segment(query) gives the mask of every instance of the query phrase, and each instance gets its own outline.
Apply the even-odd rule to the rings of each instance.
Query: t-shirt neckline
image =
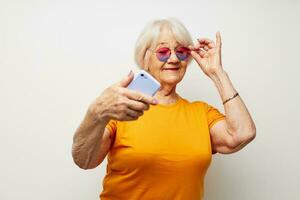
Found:
[[[158,103],[157,105],[153,105],[156,107],[165,108],[171,108],[177,106],[182,100],[182,99],[178,94],[178,100],[177,98],[176,102],[169,104],[160,104]]]

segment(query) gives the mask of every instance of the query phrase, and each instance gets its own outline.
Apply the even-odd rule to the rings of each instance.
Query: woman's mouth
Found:
[[[179,68],[165,68],[162,70],[175,71],[179,70]]]

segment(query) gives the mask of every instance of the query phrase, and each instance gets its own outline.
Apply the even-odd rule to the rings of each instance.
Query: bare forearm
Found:
[[[256,130],[255,125],[248,110],[241,97],[238,96],[224,104],[224,108],[226,117],[226,121],[228,129],[228,133],[232,135],[235,138],[242,142],[250,139],[255,137]],[[227,99],[231,97],[237,92],[233,86],[233,85],[227,74],[224,70],[220,70],[214,74],[210,77],[213,81],[217,88],[223,103]]]
[[[85,117],[76,131],[73,138],[72,155],[75,163],[81,168],[86,169],[96,167],[97,163],[99,163],[99,157],[97,154],[99,153],[100,147],[101,142],[105,127],[108,121],[103,119],[99,119],[95,120],[95,119],[91,113],[87,112]]]

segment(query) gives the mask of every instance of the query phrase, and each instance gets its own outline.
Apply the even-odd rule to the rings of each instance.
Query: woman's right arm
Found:
[[[110,133],[106,126],[108,122],[112,119],[120,121],[130,121],[138,119],[142,115],[145,110],[149,109],[149,104],[153,105],[157,104],[153,97],[149,96],[143,94],[126,88],[133,78],[133,74],[132,72],[119,83],[115,84],[103,91],[103,93],[90,105],[84,118],[80,125],[77,129],[73,137],[72,154],[74,162],[82,169],[91,169],[96,167],[101,164],[110,149],[111,143]]]
[[[93,113],[89,109],[80,125],[77,129],[75,133],[73,138],[72,153],[73,159],[77,166],[83,169],[91,169],[97,167],[104,159],[109,149],[109,146],[111,142],[109,135],[110,135],[109,130],[105,128],[108,122],[106,118],[100,118],[96,120]]]

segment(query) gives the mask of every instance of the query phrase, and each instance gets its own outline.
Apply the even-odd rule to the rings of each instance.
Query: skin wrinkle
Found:
[[[184,76],[187,66],[187,60],[183,61],[180,61],[175,54],[173,50],[170,57],[166,62],[162,62],[158,60],[155,53],[148,50],[147,51],[145,59],[145,64],[144,68],[150,72],[161,84],[161,88],[155,95],[159,102],[163,104],[168,104],[176,102],[178,98],[178,94],[176,94],[176,85],[181,81]],[[164,47],[166,46],[171,49],[175,49],[179,44],[176,40],[173,34],[170,30],[166,29],[162,29],[161,33],[157,40],[155,50],[163,46]],[[170,72],[162,70],[167,66],[179,66],[179,70],[175,72]],[[170,74],[171,78],[165,76],[169,73],[173,73]],[[148,58],[147,56],[148,52],[150,54]]]
[[[158,101],[159,104],[171,104],[177,101],[178,95],[176,92],[176,86],[184,77],[188,63],[193,59],[197,62],[200,68],[213,82],[217,88],[220,96],[223,101],[234,94],[235,90],[226,72],[223,70],[221,62],[221,47],[217,48],[211,48],[215,46],[208,42],[205,44],[196,44],[191,51],[191,55],[189,59],[182,61],[178,59],[173,50],[179,43],[169,27],[164,27],[153,44],[166,45],[171,49],[171,55],[166,62],[159,61],[155,53],[146,50],[145,57],[143,61],[144,65],[141,67],[149,71],[161,84],[161,88],[154,96]],[[104,91],[105,95],[101,95],[97,102],[106,102],[100,105],[98,104],[92,106],[93,112],[88,114],[76,132],[73,139],[73,157],[76,164],[85,169],[90,169],[100,164],[107,153],[109,149],[102,143],[111,144],[111,140],[104,140],[112,135],[106,130],[106,137],[103,137],[108,118],[124,121],[133,119],[123,114],[130,111],[126,107],[128,98],[122,98],[117,101],[116,98],[121,97],[126,97],[118,90]],[[237,97],[224,105],[226,116],[226,120],[222,120],[211,127],[210,131],[213,151],[225,154],[236,152],[254,139],[256,132],[255,126],[248,111],[241,98]],[[126,87],[130,81],[128,77],[113,87],[114,88]],[[175,66],[180,68],[177,70],[163,70],[169,67]],[[149,98],[146,103],[151,104],[154,101]],[[218,34],[220,39],[220,33],[217,32],[217,47],[218,45]],[[138,95],[133,98],[138,100]],[[131,73],[131,80],[134,78]],[[124,106],[119,106],[123,102]],[[96,120],[99,124],[95,125]],[[135,111],[130,110],[131,113]]]
[[[227,153],[233,151],[241,147],[242,143],[245,144],[249,143],[255,136],[255,126],[245,105],[242,103],[233,104],[241,98],[239,96],[225,104],[226,117],[224,121],[216,124],[211,130],[212,140],[218,142],[213,144],[220,152]],[[173,49],[179,44],[176,40],[172,32],[168,29],[164,28],[161,32],[156,43],[156,49],[162,46],[166,46],[172,50],[170,58],[165,63],[158,60],[155,53],[152,53],[146,61],[147,66],[144,66],[162,85],[160,90],[155,95],[155,96],[161,104],[167,104],[174,103],[177,97],[176,90],[176,85],[183,79],[187,66],[188,61],[180,61],[175,54]],[[189,46],[192,51],[192,56],[204,73],[213,81],[219,92],[222,102],[232,95],[236,92],[227,74],[223,69],[221,59],[221,39],[219,31],[216,35],[217,39],[216,44],[211,40],[203,38],[198,40],[199,43],[194,46]],[[179,71],[163,71],[168,66],[179,67]],[[248,130],[246,127],[250,126],[251,122],[254,128]],[[219,145],[224,145],[225,149],[221,149]]]

